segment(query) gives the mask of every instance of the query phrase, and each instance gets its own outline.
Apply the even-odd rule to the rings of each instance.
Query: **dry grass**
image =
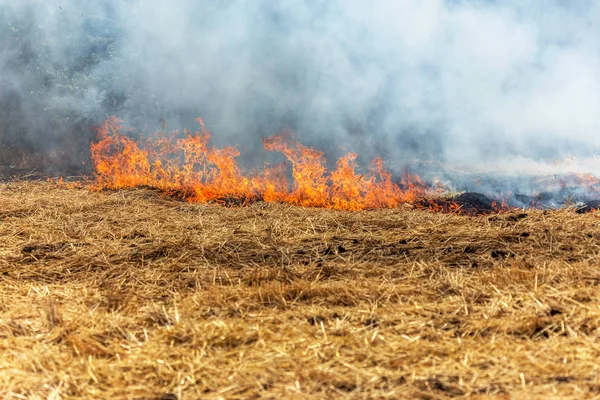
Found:
[[[405,209],[350,213],[268,204],[237,208],[182,203],[146,190],[92,193],[47,183],[0,183],[0,398],[17,398],[443,398],[468,396],[509,398],[600,397],[600,290],[600,235],[598,214],[578,215],[569,210],[475,217],[448,215]]]

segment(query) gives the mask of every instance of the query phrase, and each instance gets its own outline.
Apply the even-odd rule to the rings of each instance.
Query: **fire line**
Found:
[[[335,170],[328,171],[325,166],[326,161],[322,152],[297,142],[292,133],[283,133],[262,139],[265,151],[282,153],[290,163],[292,181],[288,182],[285,165],[265,165],[263,172],[244,174],[235,160],[241,153],[233,147],[216,148],[210,144],[211,134],[201,118],[197,118],[201,130],[192,133],[185,129],[182,135],[177,131],[138,143],[122,134],[122,121],[113,116],[105,121],[98,130],[98,141],[91,144],[91,155],[96,177],[96,187],[114,189],[147,186],[157,188],[166,193],[178,195],[191,202],[232,201],[243,203],[260,200],[268,202],[280,202],[309,207],[319,207],[346,210],[361,210],[379,208],[393,208],[405,203],[411,203],[434,191],[417,176],[406,173],[397,184],[392,179],[392,174],[384,167],[382,158],[374,158],[367,174],[357,173],[356,153],[348,153],[337,161]]]

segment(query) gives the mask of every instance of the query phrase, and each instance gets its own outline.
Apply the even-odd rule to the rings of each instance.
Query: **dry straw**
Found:
[[[151,399],[228,398],[409,398],[491,397],[586,398],[599,396],[599,290],[600,218],[595,214],[578,215],[573,210],[541,211],[472,217],[407,209],[347,212],[258,203],[238,208],[183,203],[144,189],[92,193],[48,183],[0,183],[0,398],[146,398]]]

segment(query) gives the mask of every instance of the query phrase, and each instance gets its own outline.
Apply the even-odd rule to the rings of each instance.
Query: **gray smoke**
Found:
[[[359,152],[365,161],[372,156],[382,156],[397,170],[408,164],[450,172],[455,165],[462,169],[499,171],[505,174],[527,172],[533,164],[544,173],[550,161],[573,155],[589,159],[600,146],[600,4],[590,1],[534,0],[530,1],[390,0],[373,1],[357,0],[100,0],[0,0],[0,139],[3,145],[44,151],[71,147],[82,155],[94,134],[87,128],[114,113],[128,124],[152,133],[163,118],[169,128],[195,127],[194,119],[200,115],[214,133],[217,145],[235,145],[257,156],[261,150],[260,138],[287,129],[294,131],[301,142],[322,148],[333,158],[344,149]],[[596,162],[586,162],[585,166],[595,172]]]

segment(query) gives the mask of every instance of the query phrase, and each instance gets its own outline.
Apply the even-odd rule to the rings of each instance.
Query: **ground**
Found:
[[[94,192],[52,182],[21,182],[0,183],[0,398],[146,398],[150,399],[227,398],[443,398],[472,396],[483,398],[587,398],[600,396],[600,293],[599,288],[600,214],[579,214],[572,210],[515,212],[475,217],[436,213],[409,208],[358,212],[345,212],[260,203],[238,208],[180,202],[148,189]]]

